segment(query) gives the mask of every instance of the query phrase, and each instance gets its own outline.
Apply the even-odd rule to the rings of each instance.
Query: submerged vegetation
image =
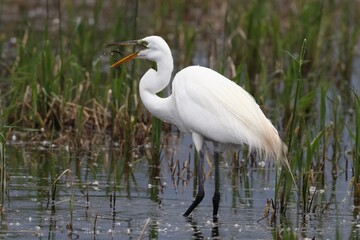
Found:
[[[93,151],[98,143],[108,142],[111,152],[108,157],[113,170],[114,187],[111,195],[115,207],[116,186],[121,183],[126,186],[136,183],[131,165],[142,158],[148,158],[150,183],[161,186],[161,172],[158,167],[163,157],[166,133],[177,131],[170,126],[152,118],[142,105],[137,92],[138,80],[143,72],[152,65],[133,62],[116,70],[110,70],[108,65],[121,57],[121,53],[112,52],[104,46],[109,42],[141,38],[148,35],[161,35],[167,40],[173,52],[176,70],[191,64],[205,65],[220,72],[242,86],[252,94],[279,131],[289,150],[288,155],[297,186],[293,187],[291,175],[282,170],[277,179],[276,190],[272,204],[274,222],[284,226],[284,236],[297,239],[296,234],[288,229],[284,217],[289,204],[296,202],[303,217],[309,213],[326,213],[332,200],[326,199],[321,192],[331,188],[329,179],[336,180],[340,174],[344,174],[352,187],[354,222],[356,226],[360,205],[360,77],[353,74],[354,68],[358,68],[360,33],[360,5],[359,1],[343,0],[324,1],[320,0],[270,1],[195,1],[190,4],[185,1],[114,1],[95,0],[88,4],[84,1],[47,1],[39,15],[33,15],[19,7],[17,18],[13,24],[6,19],[8,6],[16,3],[0,2],[0,57],[0,202],[4,205],[7,184],[6,165],[6,144],[14,134],[20,136],[23,141],[50,141],[50,151],[52,143],[68,146],[75,155],[68,157],[75,166],[74,172],[56,172],[56,160],[51,158],[49,175],[53,183],[50,191],[52,201],[56,201],[56,186],[62,175],[77,174],[77,167],[88,151]],[[245,148],[240,157],[231,158],[232,172],[234,178],[244,174],[246,169],[253,167],[253,155],[248,155]],[[190,176],[187,158],[181,170],[179,162],[171,158],[171,172]],[[160,203],[158,189],[150,192],[151,199]],[[280,237],[280,231],[275,227],[274,238]],[[38,6],[26,5],[24,0],[24,8],[32,9]]]

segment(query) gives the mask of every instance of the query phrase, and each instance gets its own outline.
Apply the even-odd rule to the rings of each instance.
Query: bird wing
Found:
[[[193,66],[184,69],[175,76],[173,84],[173,93],[182,125],[186,131],[200,134],[206,138],[212,140],[222,143],[237,144],[245,143],[254,148],[272,152],[266,145],[272,145],[281,140],[279,138],[276,130],[262,112],[259,106],[251,95],[235,83],[226,78],[220,74],[208,68]]]

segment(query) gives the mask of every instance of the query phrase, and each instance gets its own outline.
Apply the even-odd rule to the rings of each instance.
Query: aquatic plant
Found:
[[[131,193],[132,186],[136,185],[137,164],[146,161],[149,165],[149,182],[153,185],[160,185],[162,180],[154,179],[165,172],[155,168],[166,160],[162,157],[165,132],[177,131],[153,118],[142,108],[137,91],[138,82],[145,69],[140,64],[128,65],[114,71],[109,70],[108,65],[120,57],[122,49],[117,53],[112,53],[105,47],[106,43],[156,34],[167,39],[173,50],[175,65],[178,69],[194,64],[206,65],[222,73],[252,93],[262,109],[271,120],[288,145],[292,171],[296,178],[298,192],[285,170],[278,172],[274,197],[268,213],[278,213],[282,211],[280,223],[275,229],[274,238],[284,236],[291,238],[298,237],[295,229],[305,222],[303,218],[314,211],[321,216],[325,215],[321,209],[332,208],[334,199],[320,193],[324,189],[332,189],[329,180],[336,186],[343,173],[346,180],[351,179],[353,194],[350,201],[356,206],[360,204],[359,176],[360,172],[359,159],[359,96],[350,91],[354,83],[351,79],[356,58],[360,30],[359,3],[350,0],[338,1],[304,0],[286,4],[282,1],[210,1],[194,2],[190,5],[183,1],[95,1],[58,1],[54,3],[46,0],[44,14],[37,19],[30,18],[25,11],[21,12],[13,29],[9,32],[5,17],[0,19],[0,79],[1,87],[0,139],[1,203],[6,202],[6,189],[9,185],[8,169],[14,174],[26,150],[11,153],[13,163],[6,160],[12,136],[18,136],[20,130],[23,142],[34,142],[46,139],[68,148],[65,159],[59,160],[51,154],[38,155],[29,159],[29,175],[49,180],[50,186],[64,169],[70,168],[78,178],[83,160],[82,153],[90,149],[95,152],[88,158],[98,162],[107,163],[106,169],[113,214],[117,212],[119,195]],[[239,157],[225,154],[221,161],[224,165],[230,163],[229,177],[232,184],[232,211],[244,205],[243,198],[252,200],[251,179],[247,172],[258,168],[256,156],[248,157],[248,148],[239,150]],[[163,165],[168,166],[174,186],[178,187],[180,181],[194,183],[192,162],[197,162],[192,153],[185,157],[173,158]],[[109,137],[111,141],[106,157],[99,157],[94,149]],[[149,197],[157,201],[162,191],[156,188],[149,190]],[[294,211],[299,212],[299,224],[290,222],[292,218],[282,218],[283,215],[295,215]],[[62,181],[58,181],[48,197],[58,199],[59,192],[57,188]],[[6,1],[0,1],[0,15],[5,16]],[[155,223],[152,229],[154,236],[159,236],[158,227]],[[354,231],[358,222],[355,206],[354,211]],[[306,55],[300,48],[306,38]],[[274,165],[270,163],[263,167],[270,172]],[[41,203],[45,198],[42,191],[37,198]],[[71,166],[57,166],[63,162],[72,162]],[[95,215],[94,228],[99,224]],[[23,133],[27,126],[33,130]],[[350,233],[356,238],[357,231]],[[303,63],[299,69],[300,58]]]
[[[355,98],[355,113],[354,117],[355,119],[355,133],[352,133],[351,129],[350,131],[350,135],[351,134],[354,140],[354,146],[353,167],[353,174],[354,196],[354,204],[358,209],[360,205],[360,98],[358,94],[354,92]],[[359,210],[355,210],[355,212],[359,213]]]

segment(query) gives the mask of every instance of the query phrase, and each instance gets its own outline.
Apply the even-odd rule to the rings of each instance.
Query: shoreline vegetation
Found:
[[[125,161],[134,162],[134,147],[151,145],[149,152],[142,152],[151,164],[159,164],[163,144],[162,135],[175,130],[170,126],[152,118],[142,105],[138,95],[138,83],[142,75],[152,64],[134,62],[115,70],[110,69],[110,64],[120,58],[122,53],[113,53],[105,47],[108,42],[136,39],[149,35],[161,35],[169,44],[175,60],[175,72],[189,65],[204,65],[224,74],[251,93],[279,131],[288,146],[292,171],[296,179],[298,191],[294,191],[290,173],[279,172],[277,187],[279,194],[275,196],[271,211],[274,215],[286,212],[288,201],[297,199],[303,214],[316,211],[325,212],[328,206],[310,188],[324,189],[326,185],[325,176],[328,170],[335,180],[340,172],[345,172],[353,191],[354,216],[358,216],[360,201],[360,126],[359,76],[354,74],[354,68],[359,68],[360,48],[360,2],[345,0],[324,1],[320,0],[270,1],[194,1],[191,5],[179,0],[173,1],[105,1],[95,0],[88,4],[84,1],[47,1],[42,5],[16,4],[0,1],[1,26],[0,39],[0,108],[1,156],[5,170],[4,148],[14,134],[26,142],[46,140],[69,145],[78,152],[86,149],[92,140],[94,144],[109,136],[116,142]],[[244,152],[245,167],[251,162]],[[99,139],[89,140],[100,135]]]

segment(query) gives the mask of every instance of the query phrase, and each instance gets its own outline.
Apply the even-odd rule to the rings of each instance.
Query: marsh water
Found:
[[[126,159],[122,159],[116,150],[117,143],[104,136],[99,136],[96,144],[91,144],[87,151],[77,153],[67,146],[48,141],[23,142],[20,135],[14,135],[7,146],[7,171],[9,175],[5,206],[1,214],[0,237],[10,239],[77,239],[137,239],[141,237],[148,239],[199,239],[217,236],[221,239],[276,239],[275,229],[280,228],[278,221],[272,222],[271,217],[263,218],[267,199],[272,199],[275,194],[275,168],[271,162],[261,162],[254,166],[242,166],[241,162],[226,154],[222,154],[221,167],[221,200],[218,221],[214,223],[212,216],[212,198],[214,183],[211,168],[206,164],[205,198],[189,219],[181,216],[192,201],[194,194],[194,179],[192,175],[194,159],[190,136],[173,133],[165,136],[170,144],[163,149],[160,165],[152,165],[146,158],[134,160],[128,167]],[[359,219],[354,214],[347,172],[341,172],[335,180],[330,174],[325,177],[327,189],[317,189],[318,210],[302,215],[296,200],[291,202],[283,223],[302,238],[332,239],[337,236],[343,239],[359,235],[360,227]],[[63,174],[58,180],[54,190],[54,178],[67,169],[71,171]],[[190,171],[183,163],[190,164]],[[53,200],[52,191],[56,192]],[[235,162],[241,163],[236,167]]]
[[[84,133],[84,137],[76,135],[79,131],[72,129],[71,133],[57,132],[50,129],[16,127],[7,136],[5,150],[6,175],[4,205],[0,213],[0,238],[5,239],[205,239],[282,239],[282,235],[292,239],[360,239],[359,206],[354,206],[354,188],[352,184],[352,166],[351,151],[353,143],[349,134],[355,126],[350,109],[342,105],[348,125],[340,131],[341,153],[333,166],[328,158],[321,178],[309,184],[310,208],[305,210],[299,190],[293,188],[285,214],[274,217],[265,214],[266,210],[272,211],[271,201],[276,202],[276,184],[279,171],[274,163],[245,153],[240,148],[238,156],[228,152],[222,153],[220,164],[221,198],[218,220],[214,221],[212,214],[212,196],[214,188],[212,145],[208,142],[205,169],[205,198],[189,219],[182,216],[196,195],[196,159],[190,135],[182,135],[174,128],[162,132],[162,148],[160,157],[154,159],[149,154],[151,146],[148,140],[132,148],[129,155],[123,155],[123,141],[101,132]],[[87,26],[92,30],[103,29],[109,30],[117,13],[125,15],[123,20],[128,27],[135,17],[139,23],[137,35],[143,36],[155,32],[171,36],[171,45],[177,45],[179,49],[173,49],[176,67],[189,64],[214,65],[214,55],[218,61],[221,56],[209,52],[221,49],[221,44],[216,45],[223,36],[223,20],[214,22],[205,32],[187,46],[180,45],[173,32],[180,31],[183,38],[191,36],[191,29],[186,32],[184,27],[174,27],[178,17],[182,12],[173,7],[172,18],[168,20],[166,7],[153,16],[147,8],[153,7],[147,3],[155,2],[159,5],[159,1],[140,1],[139,15],[130,13],[135,1],[104,1],[97,25],[93,27],[97,1],[75,1],[66,8],[79,10],[72,12],[60,11],[56,2],[46,1],[0,1],[2,31],[7,35],[0,35],[3,56],[13,62],[16,56],[15,42],[22,38],[13,33],[18,25],[31,26],[36,35],[44,33],[44,19],[47,18],[50,35],[55,39],[59,30],[59,23],[63,21],[63,31],[69,30],[73,21],[80,36],[82,27]],[[199,21],[197,12],[204,6],[198,4],[197,8],[189,8],[184,19],[198,30],[211,25],[204,21]],[[350,85],[355,92],[360,90],[360,58],[356,54]],[[204,19],[225,19],[224,1],[213,1],[218,11],[204,11]],[[335,90],[329,92],[328,100],[329,110],[326,114],[326,124],[333,120],[334,99],[338,93],[346,98],[346,93]],[[100,64],[104,71],[110,71],[107,56],[90,60]],[[100,47],[95,55],[102,56],[109,51]],[[154,19],[153,29],[147,29],[148,19]],[[12,80],[10,75],[1,84],[6,87]],[[326,156],[331,158],[333,149],[329,147]],[[111,6],[116,2],[121,2],[114,11]],[[207,37],[214,33],[216,40]],[[183,52],[194,52],[187,55]]]

